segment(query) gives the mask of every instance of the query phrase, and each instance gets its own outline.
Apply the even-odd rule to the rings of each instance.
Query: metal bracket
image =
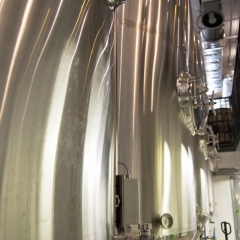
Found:
[[[200,139],[199,146],[200,144],[200,150],[202,151],[205,158],[205,159],[218,160],[221,158],[217,151],[217,150],[221,149],[219,147],[219,134],[215,135],[214,133],[211,125],[207,125],[206,128],[207,130],[205,136],[202,136]]]

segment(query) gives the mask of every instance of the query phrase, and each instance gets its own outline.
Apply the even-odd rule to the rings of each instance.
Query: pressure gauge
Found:
[[[173,223],[173,218],[170,214],[166,213],[164,213],[161,217],[160,222],[162,226],[164,229],[168,229],[172,227]]]

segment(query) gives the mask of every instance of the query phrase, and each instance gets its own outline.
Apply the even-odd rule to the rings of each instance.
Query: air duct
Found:
[[[207,85],[209,89],[207,94],[209,95],[213,92],[217,93],[222,91],[222,53],[224,45],[224,41],[222,41],[223,36],[224,32],[223,28],[224,16],[222,12],[221,1],[219,0],[212,1],[204,2],[201,4],[201,12],[202,26],[203,26],[201,34],[204,54],[204,62],[207,81]]]
[[[202,34],[203,38],[207,41],[217,41],[223,37],[224,31],[222,27],[223,25],[224,20],[224,16],[222,12],[221,11],[221,1],[217,0],[213,1],[207,2],[202,3],[202,13],[203,11],[202,17],[202,21],[203,27]]]
[[[206,94],[211,95],[213,91],[216,93],[220,92],[222,89],[222,54],[223,50],[220,41],[216,42],[217,43],[205,42],[203,41],[204,62],[205,74],[206,72],[207,85],[209,90]]]

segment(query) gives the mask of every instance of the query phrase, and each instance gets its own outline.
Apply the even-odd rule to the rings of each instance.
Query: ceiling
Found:
[[[237,45],[237,39],[239,26],[240,6],[240,0],[221,0],[222,8],[222,12],[224,15],[224,22],[223,26],[224,30],[224,37],[221,41],[221,46],[223,46],[222,51],[222,79],[219,80],[222,86],[220,90],[217,86],[211,85],[208,80],[208,85],[211,90],[215,89],[215,98],[226,97],[222,90],[226,87],[226,83],[224,78],[232,76],[231,82],[233,80],[233,76],[234,72],[236,55]],[[201,19],[199,16],[200,12],[200,0],[191,0],[193,19],[196,33],[200,34],[201,30],[202,29],[198,28],[202,26]],[[206,2],[210,2],[214,0],[202,0],[202,3]]]
[[[240,137],[240,82],[240,69],[236,66],[240,64],[239,51],[237,55],[239,29],[240,7],[240,0],[219,0],[222,5],[222,12],[224,16],[223,28],[224,30],[224,35],[223,39],[219,40],[220,51],[216,51],[212,53],[213,58],[212,62],[210,61],[211,66],[207,65],[208,61],[205,61],[205,70],[209,91],[208,93],[209,97],[213,90],[215,93],[215,109],[217,109],[217,114],[215,117],[210,110],[209,119],[213,121],[208,123],[212,125],[212,126],[215,133],[219,133],[219,139],[220,151],[234,151],[238,144]],[[211,2],[215,0],[191,0],[192,9],[195,31],[200,38],[202,25],[200,14],[200,3]],[[218,79],[216,82],[214,77],[208,77],[207,70],[212,67],[213,73],[218,71]],[[231,111],[231,115],[223,112],[229,110]],[[204,46],[204,40],[202,37],[203,44]],[[225,117],[231,117],[228,119]],[[226,89],[228,89],[227,94]]]

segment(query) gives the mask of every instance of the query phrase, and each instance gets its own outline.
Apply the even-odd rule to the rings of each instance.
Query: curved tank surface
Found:
[[[194,172],[193,168],[194,148],[198,148],[198,143],[187,129],[181,117],[176,90],[176,80],[181,71],[188,71],[189,61],[191,36],[190,5],[189,1],[143,0],[132,0],[117,9],[116,17],[117,83],[118,107],[117,151],[118,161],[122,162],[128,167],[130,176],[139,180],[140,196],[140,224],[152,223],[152,239],[169,239],[183,236],[187,239],[191,239],[196,227],[196,209]],[[170,214],[174,220],[171,228],[165,229],[160,225],[162,214]],[[119,168],[119,173],[123,170]]]
[[[117,161],[126,165],[129,174],[139,182],[139,229],[133,228],[131,239],[159,240],[164,239],[192,239],[201,232],[196,230],[200,221],[213,214],[208,203],[213,201],[212,189],[207,187],[207,182],[211,183],[211,173],[199,148],[199,138],[191,134],[181,114],[176,84],[179,75],[183,72],[195,77],[201,77],[195,82],[205,86],[205,80],[202,63],[201,47],[195,36],[192,20],[190,0],[129,0],[126,4],[124,0],[44,0],[37,0],[0,1],[0,201],[0,240],[94,240],[127,239],[129,231],[115,227],[115,199],[122,201],[116,193],[118,187],[115,173],[119,174],[124,170],[117,166]],[[201,106],[193,111],[199,128],[205,130],[207,110]],[[197,100],[198,105],[207,101],[204,95]],[[118,4],[117,10],[112,6]]]
[[[196,183],[196,201],[197,207],[198,227],[197,232],[194,238],[194,240],[200,239],[199,238],[200,234],[203,234],[204,228],[208,228],[208,220],[213,216],[214,212],[214,199],[213,192],[212,173],[210,169],[209,163],[200,152],[201,151],[197,149],[195,150],[199,153],[195,155],[196,157],[194,160],[194,164]]]
[[[39,1],[27,0],[11,1],[0,1],[0,47],[1,51],[0,60],[0,240],[83,240],[102,240],[111,239],[113,224],[113,188],[114,164],[113,157],[115,88],[113,79],[113,13],[104,1],[84,0],[43,0]]]
[[[206,166],[207,170],[206,168],[207,174],[206,172],[207,178],[208,191],[209,201],[209,209],[210,219],[213,216],[215,209],[214,192],[213,189],[213,174],[210,167],[211,165],[210,161],[208,159]]]

